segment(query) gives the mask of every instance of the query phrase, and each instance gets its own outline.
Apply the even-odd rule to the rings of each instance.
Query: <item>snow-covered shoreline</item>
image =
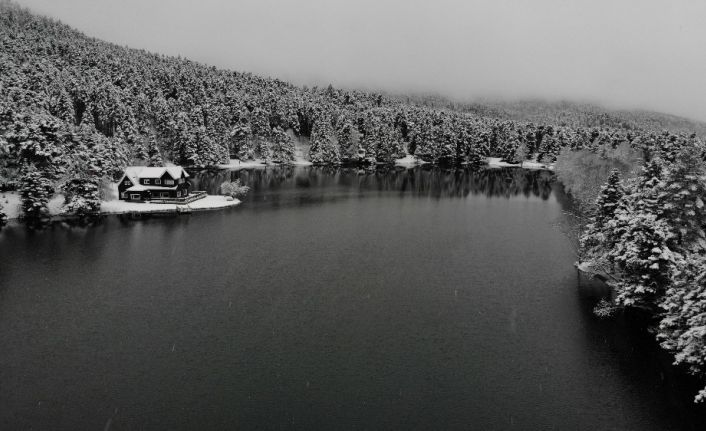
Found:
[[[192,202],[188,204],[163,204],[144,202],[128,202],[115,199],[101,201],[101,214],[110,215],[132,213],[177,213],[180,211],[201,211],[214,210],[236,206],[242,202],[237,199],[228,200],[227,196],[209,195],[204,198]],[[2,192],[0,195],[0,203],[9,220],[15,220],[20,218],[21,214],[21,200],[18,192]],[[58,216],[62,216],[62,209],[65,197],[61,194],[57,194],[49,202],[49,212],[52,217]]]
[[[257,168],[265,168],[271,166],[285,166],[289,165],[298,166],[310,166],[314,163],[298,157],[297,159],[287,164],[280,164],[268,163],[261,159],[242,161],[238,159],[230,159],[229,163],[216,165],[218,169],[235,170]]]
[[[200,211],[213,210],[236,206],[242,202],[237,199],[228,200],[227,196],[210,195],[187,204],[167,204],[143,202],[130,202],[119,200],[101,201],[101,214],[149,213],[166,213],[170,212],[177,213],[180,211]]]
[[[520,167],[524,169],[537,170],[554,170],[554,164],[544,164],[533,160],[529,160],[525,161],[521,164],[515,164],[501,161],[501,158],[497,157],[488,157],[486,160],[487,165],[492,168],[515,167]]]
[[[417,166],[428,163],[412,155],[408,154],[404,158],[396,159],[394,164],[397,166],[410,167]]]

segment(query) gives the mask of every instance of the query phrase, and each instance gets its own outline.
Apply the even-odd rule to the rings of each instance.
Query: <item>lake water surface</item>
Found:
[[[392,169],[381,171],[300,167],[195,175],[196,188],[216,192],[223,179],[240,178],[253,189],[237,209],[186,216],[132,220],[112,216],[92,228],[51,227],[36,233],[15,225],[0,232],[0,429],[75,430],[312,429],[347,430],[703,430],[705,410],[690,403],[697,385],[672,369],[647,334],[634,330],[624,318],[602,321],[590,313],[601,289],[578,285],[571,242],[556,227],[568,202],[550,173],[510,169],[496,170]]]

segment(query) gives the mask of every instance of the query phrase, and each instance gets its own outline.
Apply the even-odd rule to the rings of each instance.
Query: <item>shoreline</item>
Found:
[[[167,214],[171,213],[175,214],[216,210],[238,206],[242,202],[237,199],[228,200],[228,197],[219,195],[208,195],[203,198],[187,204],[167,204],[143,202],[128,202],[114,199],[101,201],[101,209],[99,215],[114,215],[138,213],[143,214]],[[21,217],[21,200],[18,192],[2,192],[0,196],[0,203],[3,207],[3,211],[7,214],[8,221],[18,221]],[[64,194],[57,194],[49,201],[49,214],[51,218],[74,217],[73,215],[62,213]]]
[[[238,159],[230,159],[229,163],[216,165],[215,168],[224,170],[237,171],[243,169],[264,168],[282,166],[312,166],[315,164],[302,158],[289,163],[267,163],[260,159],[241,161]],[[501,161],[501,157],[487,157],[484,161],[486,167],[491,168],[519,168],[531,170],[547,170],[554,171],[554,163],[547,164],[538,162],[534,160],[526,160],[521,164],[517,164]],[[405,157],[397,159],[389,163],[378,162],[373,164],[383,166],[395,166],[409,168],[425,165],[436,165],[423,160],[415,156],[407,154]],[[339,166],[342,164],[320,164],[319,166]],[[459,165],[463,166],[468,164],[464,162]]]

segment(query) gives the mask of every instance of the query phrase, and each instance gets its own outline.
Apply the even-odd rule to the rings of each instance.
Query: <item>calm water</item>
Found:
[[[570,243],[554,225],[561,219],[565,198],[548,173],[518,171],[391,170],[369,173],[343,169],[293,168],[197,175],[197,188],[215,191],[225,178],[240,178],[253,189],[243,205],[227,211],[134,221],[113,217],[90,229],[55,226],[39,233],[13,227],[0,232],[0,430],[54,430],[329,429],[568,430],[703,430],[706,414],[691,404],[695,383],[672,370],[648,337],[621,320],[600,321],[590,313],[601,289],[578,286]]]

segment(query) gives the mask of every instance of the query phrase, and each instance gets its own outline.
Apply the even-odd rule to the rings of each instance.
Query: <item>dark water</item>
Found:
[[[548,173],[518,171],[391,170],[377,172],[308,168],[197,175],[197,188],[215,191],[223,178],[240,178],[254,189],[243,205],[227,211],[136,221],[113,217],[90,229],[56,226],[40,233],[13,227],[0,232],[0,430],[148,429],[153,430],[231,429],[655,430],[704,429],[705,411],[690,404],[696,383],[675,372],[647,336],[621,319],[601,322],[590,313],[600,289],[578,286],[571,246],[556,226],[566,200]]]

